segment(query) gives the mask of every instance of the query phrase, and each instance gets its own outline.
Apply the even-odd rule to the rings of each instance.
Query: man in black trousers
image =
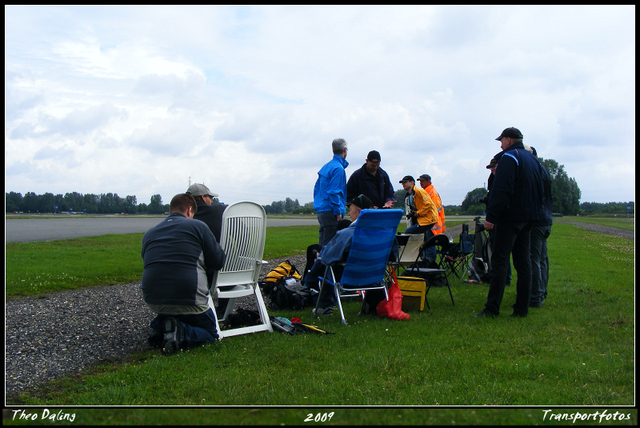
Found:
[[[548,173],[533,154],[523,147],[523,134],[516,128],[506,128],[496,140],[500,141],[502,149],[489,195],[486,218],[484,225],[486,230],[495,230],[491,264],[491,277],[489,290],[484,309],[474,317],[498,317],[507,279],[507,272],[510,254],[512,254],[514,266],[517,272],[517,294],[511,317],[527,317],[532,281],[530,250],[530,233],[534,223],[543,221],[550,216],[551,179]]]

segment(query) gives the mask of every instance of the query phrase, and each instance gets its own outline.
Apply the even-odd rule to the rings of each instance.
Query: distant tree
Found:
[[[486,209],[486,205],[478,202],[478,200],[485,197],[488,193],[485,188],[477,188],[467,193],[467,194],[460,208],[461,214],[470,215],[482,215]]]
[[[581,192],[574,178],[569,178],[562,165],[552,159],[541,159],[542,164],[547,168],[552,180],[552,211],[555,213],[560,213],[564,215],[575,215],[579,213],[580,205]]]
[[[405,201],[406,191],[403,189],[399,189],[401,190],[396,190],[394,193],[394,198],[397,202],[394,204],[394,208],[398,208],[404,210],[405,208]]]
[[[137,199],[136,196],[126,196],[123,201],[123,206],[122,204],[123,212],[129,213],[127,214],[135,213],[137,203]]]
[[[162,200],[161,195],[157,194],[152,196],[151,195],[150,203],[148,207],[148,213],[151,214],[161,214],[166,211],[165,210],[165,206],[162,204]]]
[[[5,204],[6,202],[6,212],[14,212],[21,211],[22,209],[23,198],[22,194],[11,191],[12,192],[6,193]]]

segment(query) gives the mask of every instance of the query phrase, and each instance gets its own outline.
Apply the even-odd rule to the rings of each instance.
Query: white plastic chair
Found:
[[[218,299],[229,299],[225,312],[219,322],[225,321],[234,308],[236,298],[253,295],[256,299],[258,310],[262,324],[229,329],[221,330],[216,316],[217,330],[221,338],[262,331],[273,332],[269,316],[258,283],[261,267],[266,262],[262,260],[265,242],[266,230],[266,215],[262,206],[252,202],[245,201],[232,204],[226,208],[223,214],[223,220],[221,232],[221,245],[226,255],[226,260],[223,269],[218,272],[211,290],[213,295],[216,288]],[[216,309],[210,294],[209,304],[215,315]]]

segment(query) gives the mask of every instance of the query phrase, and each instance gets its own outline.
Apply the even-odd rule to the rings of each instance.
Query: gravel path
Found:
[[[146,339],[152,333],[148,325],[154,315],[144,304],[138,283],[133,283],[89,288],[18,299],[6,302],[5,330],[6,334],[6,395],[10,404],[10,397],[33,388],[41,384],[79,371],[101,363],[120,360],[134,353],[150,349]],[[271,260],[262,268],[262,276],[285,259],[289,259],[301,272],[304,268],[307,256],[300,255]],[[602,227],[577,223],[577,225],[601,232],[627,236],[629,231]],[[255,308],[251,299],[238,300],[237,307]],[[447,230],[447,236],[457,237],[461,230],[461,225]]]
[[[634,239],[635,231],[609,227],[593,224],[576,221],[572,221],[563,219],[554,218],[554,222],[559,222],[571,224],[582,228],[588,230],[600,233],[609,234],[617,236],[626,237],[624,238]]]
[[[120,360],[134,353],[151,349],[146,340],[152,331],[148,324],[155,316],[143,302],[140,282],[125,284],[111,285],[54,293],[43,296],[34,296],[7,301],[5,322],[6,334],[6,396],[10,397],[33,388],[42,383],[65,376],[101,363]],[[285,259],[289,260],[302,272],[306,263],[306,255],[300,255],[272,260],[262,268],[262,276]],[[237,301],[236,307],[255,309],[255,299],[248,297]],[[265,303],[270,304],[266,296]]]

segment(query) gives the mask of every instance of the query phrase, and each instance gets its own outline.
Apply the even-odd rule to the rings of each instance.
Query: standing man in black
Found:
[[[394,191],[388,175],[383,169],[379,167],[381,160],[380,153],[374,150],[369,152],[364,165],[353,173],[350,177],[347,183],[347,201],[351,201],[359,195],[363,194],[371,200],[374,208],[391,208],[396,201],[394,198]]]
[[[220,243],[223,213],[227,206],[219,203],[213,203],[213,199],[219,195],[211,192],[209,188],[203,184],[193,183],[187,190],[186,194],[192,195],[196,201],[197,205],[197,210],[192,218],[205,222],[213,234],[217,243]],[[226,310],[229,299],[217,299],[216,312],[218,318],[222,317]],[[216,290],[214,297],[218,294]]]
[[[498,317],[505,287],[510,254],[512,254],[514,266],[517,272],[517,294],[511,317],[527,317],[532,281],[530,250],[530,235],[533,224],[542,221],[549,215],[547,199],[551,197],[550,191],[551,185],[549,174],[532,153],[525,149],[522,142],[523,136],[517,128],[506,128],[496,140],[500,141],[502,150],[489,196],[486,219],[484,225],[486,230],[495,230],[491,266],[491,280],[488,294],[484,309],[474,317]]]
[[[222,217],[223,213],[227,206],[219,203],[213,203],[213,199],[217,197],[218,195],[212,192],[203,184],[194,183],[188,188],[186,193],[192,195],[196,201],[197,205],[197,210],[194,216],[195,219],[202,221],[207,224],[214,235],[218,243],[220,243],[221,236]]]

